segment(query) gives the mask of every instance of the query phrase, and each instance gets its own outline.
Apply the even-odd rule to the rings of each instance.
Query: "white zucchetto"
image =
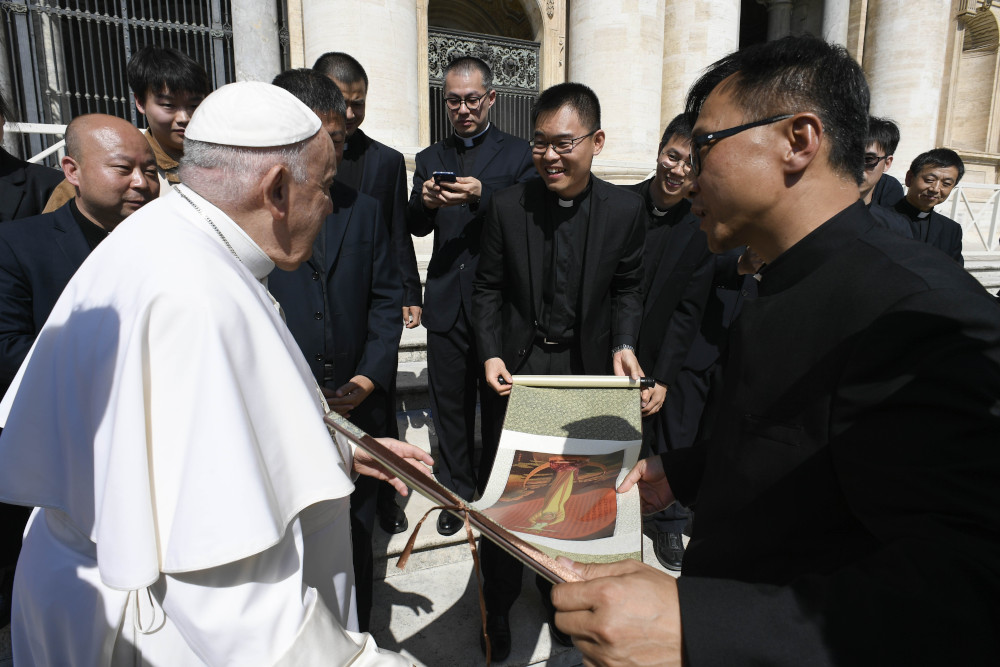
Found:
[[[316,113],[287,91],[271,84],[259,82],[237,82],[222,86],[207,96],[194,113],[186,129],[185,138],[197,141],[229,146],[257,148],[270,148],[295,144],[311,137],[320,131],[322,124]]]

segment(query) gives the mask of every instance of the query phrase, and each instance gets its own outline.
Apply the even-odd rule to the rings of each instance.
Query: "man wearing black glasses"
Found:
[[[486,380],[499,397],[510,393],[511,373],[554,375],[643,375],[634,352],[642,316],[642,255],[645,227],[643,202],[639,196],[592,176],[592,159],[602,151],[606,136],[600,125],[600,103],[592,90],[579,83],[563,83],[547,89],[538,98],[532,111],[534,134],[531,151],[540,177],[497,194],[492,199],[483,232],[481,257],[474,284],[473,321]],[[488,540],[481,547],[487,626],[494,660],[504,659],[510,651],[511,641],[508,615],[521,590],[522,565]],[[539,577],[537,581],[555,639],[568,646],[570,639],[555,628],[549,592],[552,586]],[[497,443],[484,441],[483,459],[492,462]],[[649,401],[649,390],[642,391],[642,401]]]
[[[792,37],[746,48],[717,62],[692,86],[686,108],[699,115],[694,128],[692,206],[714,252],[748,243],[764,260],[757,298],[745,302],[730,345],[723,404],[713,436],[705,445],[639,461],[620,487],[623,491],[638,483],[645,511],[658,510],[676,500],[693,507],[697,517],[679,580],[635,561],[576,567],[586,581],[556,586],[552,592],[559,626],[573,636],[588,663],[679,666],[820,665],[991,665],[1000,653],[1000,446],[1000,309],[977,281],[938,251],[880,228],[859,198],[869,97],[863,70],[844,49],[810,37]]]
[[[892,206],[904,196],[903,188],[898,180],[886,173],[892,165],[895,150],[900,138],[899,128],[892,120],[871,116],[868,120],[868,129],[867,144],[864,155],[864,178],[860,188],[860,195],[866,205]]]
[[[656,171],[650,179],[627,188],[639,194],[645,202],[646,237],[643,256],[644,274],[644,309],[638,341],[637,356],[648,377],[657,381],[649,399],[643,406],[643,451],[646,456],[691,446],[695,439],[709,389],[708,365],[700,365],[697,371],[685,364],[697,337],[713,283],[715,258],[708,249],[706,239],[686,197],[692,180],[690,158],[692,117],[681,113],[667,125],[658,148]],[[652,537],[656,558],[667,569],[680,571],[684,552],[682,536],[690,515],[689,509],[676,504],[644,519],[644,530]]]
[[[432,412],[440,452],[437,480],[466,500],[472,500],[478,486],[485,486],[488,467],[481,479],[473,464],[474,460],[477,390],[480,395],[483,425],[495,423],[490,413],[495,403],[485,385],[472,327],[472,282],[479,258],[480,232],[492,193],[535,176],[528,143],[492,126],[488,114],[496,99],[490,67],[478,58],[462,57],[449,64],[445,71],[444,99],[455,133],[417,154],[412,193],[406,212],[409,231],[418,237],[434,233],[433,253],[428,267],[422,323],[427,331],[428,380]],[[436,527],[441,535],[452,535],[464,524],[449,512],[441,512]]]

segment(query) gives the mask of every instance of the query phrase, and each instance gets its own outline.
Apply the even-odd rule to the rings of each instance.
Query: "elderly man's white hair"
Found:
[[[259,82],[238,82],[223,86],[206,97],[192,117],[185,134],[184,153],[180,165],[181,180],[214,203],[236,205],[244,202],[248,194],[270,168],[280,164],[288,168],[294,181],[300,183],[306,180],[307,166],[303,157],[310,142],[322,129],[322,123],[316,114],[288,91],[270,84]]]
[[[313,137],[295,144],[274,148],[253,148],[230,146],[198,141],[186,138],[184,144],[184,154],[180,162],[179,175],[182,181],[203,196],[218,204],[234,204],[243,200],[269,169],[278,164],[286,166],[295,182],[302,183],[307,179],[306,148]]]

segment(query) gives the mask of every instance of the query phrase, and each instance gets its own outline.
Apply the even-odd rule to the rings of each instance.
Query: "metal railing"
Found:
[[[17,134],[26,135],[30,134],[64,136],[67,125],[63,124],[17,123],[6,123],[3,127],[4,134]],[[51,145],[40,152],[27,158],[26,161],[32,163],[41,163],[51,155],[55,154],[55,159],[57,164],[64,154],[65,140],[63,139]]]
[[[955,187],[947,201],[937,209],[959,223],[963,229],[963,253],[966,257],[978,255],[997,254],[1000,250],[1000,185],[990,184],[962,183]]]
[[[185,52],[205,67],[214,87],[233,81],[235,76],[230,18],[230,0],[0,0],[0,41],[6,52],[0,54],[10,64],[8,85],[13,99],[7,100],[19,118],[29,123],[54,124],[65,122],[84,113],[97,112],[120,116],[143,128],[145,121],[137,112],[126,79],[126,63],[139,48],[149,45],[170,46]],[[29,133],[19,137],[21,154],[36,154],[47,148],[43,134]]]

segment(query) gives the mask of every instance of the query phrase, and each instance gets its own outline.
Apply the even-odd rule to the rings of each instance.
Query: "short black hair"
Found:
[[[666,146],[674,136],[678,136],[690,143],[693,132],[693,126],[697,116],[684,112],[674,117],[667,126],[663,134],[658,148],[658,152],[663,150],[664,146]]]
[[[286,90],[291,93],[308,107],[320,113],[331,113],[346,120],[346,102],[338,86],[328,77],[315,70],[306,68],[299,68],[285,71],[279,74],[273,79],[272,84]]]
[[[863,154],[865,150],[870,92],[862,69],[842,46],[830,44],[813,36],[790,36],[774,41],[753,45],[728,55],[713,64],[693,85],[687,97],[686,111],[698,114],[710,93],[724,80],[733,75],[726,88],[749,122],[785,113],[814,112],[823,124],[824,135],[830,140],[829,164],[834,170],[852,178],[860,185],[864,178]]]
[[[352,84],[363,80],[366,92],[369,86],[369,79],[362,65],[354,57],[342,52],[327,52],[319,57],[314,64],[313,69],[344,84]]]
[[[876,143],[880,146],[887,156],[893,155],[898,145],[900,138],[900,132],[896,123],[890,119],[871,116],[868,120],[868,130],[866,144]]]
[[[568,106],[576,112],[582,125],[589,128],[592,133],[601,128],[600,109],[600,104],[597,96],[592,89],[583,84],[574,82],[567,82],[552,86],[541,93],[536,100],[532,109],[532,124],[537,125],[538,118],[543,114],[556,111],[564,106]]]
[[[961,181],[965,171],[964,162],[956,152],[952,150],[944,148],[936,148],[918,155],[911,163],[909,171],[912,175],[916,176],[926,167],[930,166],[935,168],[944,167],[955,167],[958,171],[958,177],[956,180],[956,185]]]
[[[493,75],[492,70],[487,63],[479,58],[471,56],[463,56],[450,61],[444,70],[443,75],[445,79],[450,73],[458,71],[464,72],[477,71],[481,74],[483,83],[486,91],[488,92],[492,89],[493,81]]]
[[[136,52],[127,64],[127,77],[130,88],[140,103],[144,103],[150,93],[157,94],[167,90],[173,93],[191,93],[207,95],[211,92],[211,84],[205,68],[192,58],[175,49],[163,47],[147,46]]]

